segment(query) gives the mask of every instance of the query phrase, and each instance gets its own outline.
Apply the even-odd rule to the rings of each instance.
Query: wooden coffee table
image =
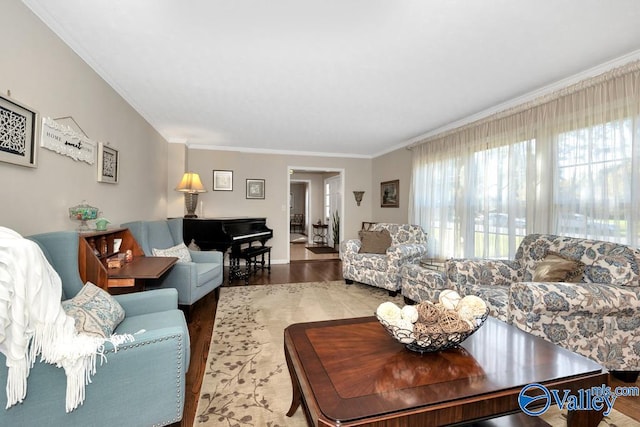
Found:
[[[459,347],[442,352],[419,354],[410,351],[387,334],[375,317],[293,324],[284,330],[284,348],[293,388],[293,400],[287,415],[291,417],[302,403],[308,423],[314,426],[424,426],[457,424],[500,417],[509,425],[546,425],[540,418],[522,414],[518,402],[518,395],[523,387],[536,382],[552,389],[577,391],[608,384],[608,373],[598,364],[502,322],[491,318]],[[603,415],[595,411],[569,411],[568,426],[597,426]],[[520,420],[511,424],[505,415],[517,413]]]

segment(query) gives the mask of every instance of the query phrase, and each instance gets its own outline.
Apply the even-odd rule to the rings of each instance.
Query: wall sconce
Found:
[[[363,197],[365,191],[353,191],[354,196],[358,207],[359,207]]]
[[[185,205],[188,213],[183,217],[188,218],[197,218],[195,211],[198,199],[198,193],[206,192],[206,190],[202,184],[199,175],[195,173],[188,172],[183,175],[182,179],[176,188],[176,191],[184,192]]]

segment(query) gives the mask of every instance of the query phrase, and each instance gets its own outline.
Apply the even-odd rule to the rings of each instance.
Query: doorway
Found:
[[[333,224],[334,218],[343,218],[343,169],[291,166],[287,170],[288,177],[289,207],[287,214],[289,223],[289,251],[288,258],[290,262],[332,260],[339,259],[339,252],[333,250]],[[300,228],[294,225],[294,214],[299,219],[300,213],[304,211],[303,228],[304,232],[300,234]],[[319,231],[324,231],[324,240],[317,235]],[[341,241],[342,231],[338,228],[338,241]]]
[[[289,230],[289,239],[290,243],[302,244],[306,244],[310,242],[309,223],[309,194],[311,183],[310,179],[291,179],[289,186],[290,195],[289,196],[290,223]]]

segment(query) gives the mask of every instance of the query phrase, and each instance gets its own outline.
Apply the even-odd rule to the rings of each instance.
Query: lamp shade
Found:
[[[177,191],[188,193],[196,193],[207,192],[203,185],[198,174],[189,172],[184,174],[180,182],[176,188]]]

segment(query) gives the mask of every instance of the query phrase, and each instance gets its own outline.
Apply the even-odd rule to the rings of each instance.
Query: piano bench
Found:
[[[245,284],[248,285],[250,275],[255,274],[260,269],[267,269],[270,275],[271,263],[271,246],[259,246],[253,247],[251,246],[240,251],[239,258],[244,259],[245,263],[245,275],[244,273]],[[265,263],[265,253],[267,256],[267,260]],[[258,257],[262,258],[258,262]]]

